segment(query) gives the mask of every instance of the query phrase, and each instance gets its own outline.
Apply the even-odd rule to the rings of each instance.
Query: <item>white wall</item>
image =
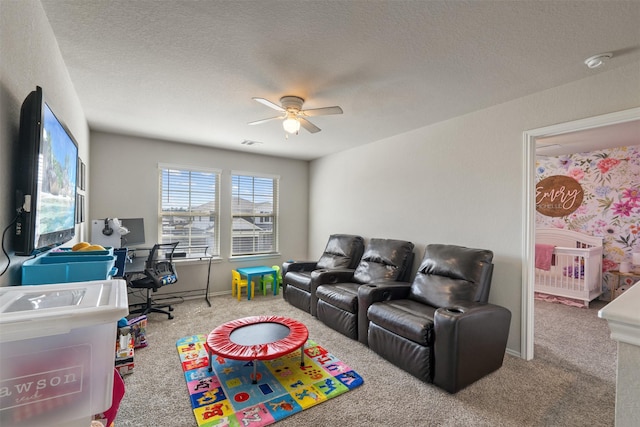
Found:
[[[18,142],[20,107],[26,96],[38,86],[42,87],[46,98],[57,116],[66,123],[79,145],[79,156],[87,160],[89,151],[89,132],[84,113],[62,58],[52,30],[40,2],[35,0],[10,1],[2,0],[0,4],[0,180],[0,224],[2,229],[9,225],[15,215],[15,174],[20,172],[13,167]],[[21,262],[29,258],[13,256],[12,234],[8,232],[5,242],[11,256],[11,266],[7,273],[0,278],[0,287],[20,283],[19,274]],[[6,267],[6,261],[4,255],[0,255],[0,272]],[[87,228],[78,226],[75,234],[80,237]]]
[[[414,270],[422,257],[425,245],[431,243],[447,243],[493,250],[495,267],[490,301],[510,309],[513,317],[508,345],[511,352],[520,353],[521,308],[523,247],[523,132],[527,130],[640,106],[640,64],[636,63],[569,84],[330,156],[312,162],[310,174],[310,258],[320,254],[330,233],[348,232],[362,235],[366,238],[379,237],[409,240],[416,244],[417,261]]]
[[[158,163],[170,163],[188,167],[220,169],[222,173],[220,186],[221,228],[221,260],[213,264],[210,288],[212,293],[230,292],[231,269],[249,265],[281,265],[287,258],[307,259],[308,211],[308,162],[257,155],[157,140],[99,132],[91,132],[91,148],[90,191],[92,195],[89,211],[89,219],[119,218],[144,217],[146,242],[151,245],[157,241],[158,212]],[[267,259],[229,260],[231,237],[231,213],[230,209],[231,191],[230,170],[260,173],[280,176],[279,237],[280,256]],[[178,263],[179,282],[176,286],[166,287],[165,292],[203,288],[206,281],[206,266],[202,264],[186,266]]]
[[[518,353],[520,346],[522,231],[523,152],[522,131],[640,106],[640,65],[636,63],[566,85],[314,161],[308,172],[306,163],[105,134],[92,134],[91,154],[89,150],[89,132],[83,112],[42,7],[37,0],[1,1],[0,6],[0,178],[4,184],[0,187],[0,223],[8,225],[15,213],[12,165],[18,133],[20,103],[37,84],[43,87],[58,115],[65,121],[79,142],[80,154],[89,169],[89,211],[87,219],[109,216],[155,216],[156,196],[148,188],[157,189],[155,172],[157,161],[178,163],[279,174],[283,177],[281,216],[281,258],[318,258],[330,233],[358,233],[366,237],[384,237],[410,240],[417,244],[418,259],[426,243],[444,242],[491,249],[495,254],[495,269],[491,301],[508,307],[514,313],[508,347]],[[224,289],[228,284],[228,272],[232,267],[225,262],[214,265],[214,289]],[[14,284],[21,258],[12,257],[12,270],[0,278],[0,285]],[[134,153],[116,161],[110,158],[129,151]],[[80,237],[88,237],[84,228],[79,230]],[[5,258],[0,256],[0,268],[4,268]],[[307,206],[307,182],[311,196]]]

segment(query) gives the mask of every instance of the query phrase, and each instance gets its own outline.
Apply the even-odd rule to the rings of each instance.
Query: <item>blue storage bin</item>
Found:
[[[49,253],[24,262],[22,266],[22,285],[31,285],[102,280],[108,279],[110,275],[115,273],[114,266],[116,257],[112,255],[53,255]]]
[[[70,248],[59,248],[53,249],[46,255],[51,256],[60,256],[77,255],[81,256],[88,255],[114,255],[114,247],[105,247],[104,250],[80,251],[74,251]]]

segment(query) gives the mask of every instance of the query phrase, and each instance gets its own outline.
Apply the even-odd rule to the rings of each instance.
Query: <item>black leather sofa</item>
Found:
[[[511,314],[506,308],[487,303],[490,289],[493,268],[491,251],[451,245],[427,245],[424,257],[412,283],[375,283],[358,287],[358,324],[360,337],[366,334],[367,340],[362,340],[374,351],[389,361],[422,380],[433,384],[451,393],[456,392],[502,366],[509,330]]]
[[[353,272],[359,262],[364,250],[364,240],[361,236],[345,234],[334,234],[330,236],[323,253],[318,261],[290,262],[283,263],[282,275],[283,279],[283,298],[288,302],[298,308],[316,316],[317,301],[316,296],[316,284],[312,282],[312,272],[339,269]]]
[[[313,271],[312,276],[312,283],[316,286],[317,308],[317,318],[328,326],[353,339],[359,339],[358,328],[358,289],[365,284],[409,280],[414,257],[413,251],[414,247],[413,243],[399,240],[372,238],[368,243],[365,251],[355,271],[349,270]]]

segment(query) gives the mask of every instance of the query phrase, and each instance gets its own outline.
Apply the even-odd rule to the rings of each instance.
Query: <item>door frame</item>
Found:
[[[537,138],[552,136],[611,125],[640,119],[640,107],[630,109],[602,115],[544,127],[530,130],[523,132],[523,160],[524,164],[523,171],[523,231],[524,235],[522,252],[523,252],[522,272],[523,282],[521,330],[521,357],[528,361],[534,358],[534,282],[535,208],[535,143]]]

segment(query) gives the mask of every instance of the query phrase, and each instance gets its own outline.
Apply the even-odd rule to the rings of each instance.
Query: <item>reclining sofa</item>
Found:
[[[359,337],[366,335],[366,340],[361,340],[375,352],[392,363],[422,380],[435,385],[451,393],[456,392],[502,366],[510,326],[511,314],[506,308],[487,303],[490,289],[493,268],[491,251],[451,245],[432,244],[426,247],[424,256],[412,283],[381,283],[358,287],[359,321]]]
[[[316,291],[317,285],[312,282],[312,271],[325,271],[338,269],[354,271],[359,262],[364,250],[364,240],[361,236],[344,234],[335,234],[330,236],[324,251],[320,258],[317,262],[310,261],[298,262],[293,261],[283,263],[282,275],[283,279],[283,298],[292,305],[315,316],[317,304]]]
[[[414,246],[411,242],[399,240],[374,238],[369,241],[361,260],[355,270],[343,270],[319,271],[312,273],[312,282],[316,288],[317,308],[316,312],[318,319],[335,330],[353,339],[359,339],[358,318],[358,289],[371,283],[379,283],[409,280],[414,258]]]

